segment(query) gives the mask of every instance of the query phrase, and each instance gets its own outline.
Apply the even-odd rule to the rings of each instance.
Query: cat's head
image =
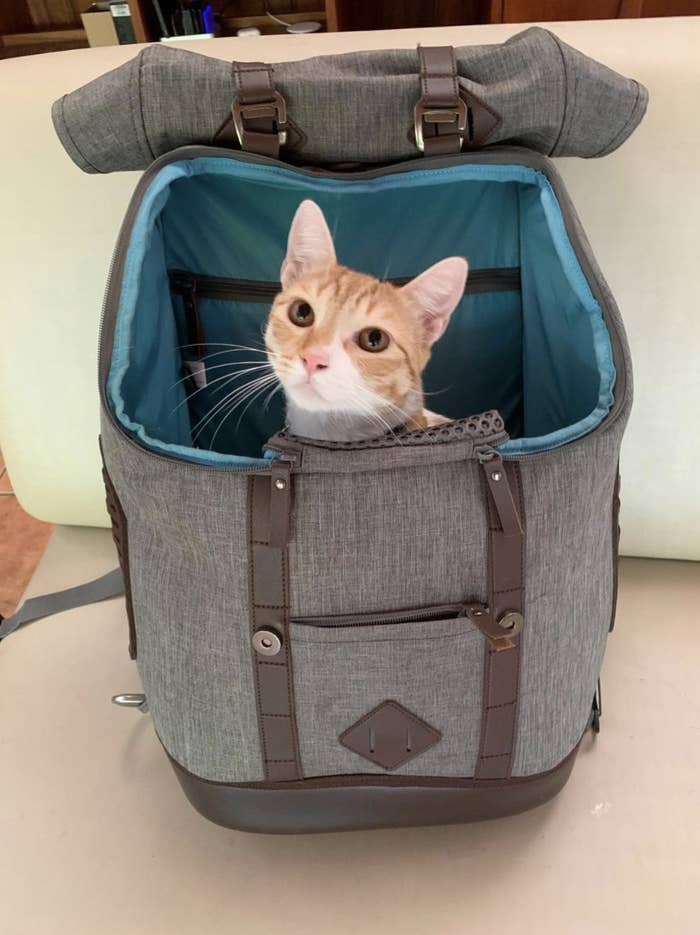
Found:
[[[264,337],[269,357],[286,393],[289,406],[304,413],[339,414],[376,419],[377,425],[399,425],[423,409],[422,373],[428,361],[432,344],[443,334],[452,313],[463,294],[469,265],[462,257],[445,258],[401,288],[337,264],[332,237],[320,208],[308,199],[299,206],[290,229],[287,252],[281,270],[282,289],[273,303]]]

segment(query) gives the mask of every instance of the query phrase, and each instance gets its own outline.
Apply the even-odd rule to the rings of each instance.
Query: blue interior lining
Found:
[[[584,435],[600,423],[612,405],[615,376],[608,332],[567,236],[558,203],[544,175],[524,166],[466,165],[396,173],[369,180],[314,178],[287,169],[218,158],[200,158],[164,166],[146,192],[134,223],[125,263],[108,384],[108,400],[121,424],[145,446],[189,461],[242,467],[260,464],[264,441],[282,425],[279,397],[263,410],[264,393],[242,416],[239,408],[227,420],[224,406],[193,445],[193,428],[227,393],[224,379],[195,394],[182,366],[190,357],[180,298],[171,295],[166,271],[175,267],[203,275],[268,282],[278,279],[290,222],[298,203],[310,196],[322,207],[333,232],[339,261],[382,278],[413,276],[448,254],[467,255],[472,269],[521,268],[521,291],[492,291],[464,297],[424,373],[428,407],[455,419],[494,407],[502,411],[512,437],[500,450],[511,455],[547,450]],[[216,342],[259,343],[268,308],[265,304],[202,299],[198,305],[206,336],[210,382],[228,373],[223,363],[252,358],[222,355]]]

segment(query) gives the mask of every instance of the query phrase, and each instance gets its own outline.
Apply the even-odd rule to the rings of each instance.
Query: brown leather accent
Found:
[[[271,630],[281,639],[281,649],[276,655],[266,656],[251,649],[252,654],[260,741],[265,779],[271,781],[286,781],[302,777],[295,714],[291,652],[288,628],[289,612],[287,547],[291,506],[291,475],[289,465],[276,461],[273,471],[265,475],[253,475],[249,480],[249,549],[250,571],[251,637],[259,630]]]
[[[578,743],[572,752],[554,768],[544,773],[498,781],[380,774],[318,777],[292,782],[230,784],[201,779],[169,757],[182,788],[193,807],[208,819],[226,827],[247,831],[269,833],[303,833],[459,823],[503,817],[539,806],[557,794],[569,778],[579,747]]]
[[[137,640],[131,590],[129,562],[127,520],[113,484],[105,466],[103,457],[102,475],[105,487],[107,509],[111,520],[113,540],[115,544],[124,583],[124,589],[129,635],[129,655],[131,659],[137,659]],[[100,450],[102,454],[102,447],[100,441]]]
[[[232,62],[232,73],[236,84],[237,92],[232,105],[233,122],[237,127],[242,150],[275,158],[279,158],[280,146],[286,139],[286,106],[284,100],[276,90],[274,84],[272,67],[263,63],[253,62]]]
[[[426,156],[459,153],[463,147],[470,148],[483,146],[502,121],[501,117],[475,94],[460,86],[454,50],[451,46],[429,47],[419,45],[421,96],[415,107],[413,137],[416,144]]]
[[[217,130],[211,141],[211,145],[238,148],[240,145],[233,121],[233,114],[229,112]],[[296,149],[303,149],[306,144],[306,136],[295,122],[287,114],[286,125],[286,141],[284,145],[285,154]],[[363,164],[359,163],[352,166],[352,170],[367,168]],[[327,167],[337,169],[337,165]]]
[[[619,555],[620,527],[619,523],[620,503],[620,495],[621,477],[618,465],[613,492],[612,517],[612,550],[613,572],[613,588],[611,614],[611,618],[608,632],[612,632],[614,628],[617,604],[619,569]]]
[[[485,146],[489,139],[502,122],[502,117],[479,97],[461,86],[460,95],[467,105],[468,111],[468,121],[467,132],[463,145],[464,150]]]
[[[503,462],[498,456],[482,464],[489,531],[488,564],[490,616],[497,621],[509,610],[523,615],[524,610],[525,513],[519,465],[514,462]],[[489,643],[485,647],[482,719],[480,745],[475,778],[484,780],[505,779],[511,776],[517,717],[520,664],[521,635],[510,637],[512,647],[503,652]],[[501,475],[497,482],[493,475]]]
[[[396,701],[387,700],[374,708],[340,735],[338,739],[341,744],[361,756],[388,770],[393,770],[414,758],[436,744],[442,737],[441,733]]]
[[[460,99],[457,68],[454,50],[451,46],[431,47],[419,46],[421,96],[416,106],[415,123],[417,136],[422,126],[423,153],[427,156],[461,152],[462,135],[467,122],[466,104]]]

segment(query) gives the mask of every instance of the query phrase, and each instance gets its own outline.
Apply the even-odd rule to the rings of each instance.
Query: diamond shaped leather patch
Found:
[[[430,748],[441,739],[442,734],[396,701],[386,700],[376,707],[340,735],[339,742],[347,748],[387,770],[394,770]]]

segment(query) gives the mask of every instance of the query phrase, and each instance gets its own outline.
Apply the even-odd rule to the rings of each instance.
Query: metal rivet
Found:
[[[492,471],[491,477],[494,482],[499,482],[502,478],[502,473],[498,471],[494,471],[493,473]]]
[[[497,620],[499,627],[513,635],[519,633],[522,629],[524,621],[523,615],[515,611],[507,611]]]
[[[286,487],[286,482],[283,478],[279,478],[275,480],[275,485],[276,489],[280,490],[284,490]]]
[[[258,654],[269,656],[277,655],[280,651],[282,647],[282,643],[278,634],[271,630],[260,630],[255,632],[252,639],[253,647]]]

